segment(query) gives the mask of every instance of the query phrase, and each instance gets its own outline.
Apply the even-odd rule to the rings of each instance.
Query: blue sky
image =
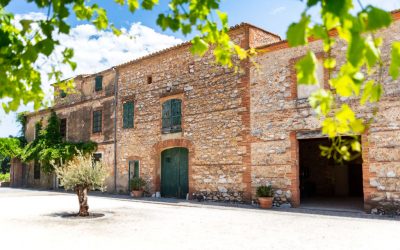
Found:
[[[133,59],[154,51],[159,50],[190,39],[194,34],[186,37],[179,33],[174,33],[170,31],[163,31],[156,24],[157,14],[167,10],[167,0],[160,0],[160,4],[151,12],[139,10],[133,14],[128,11],[126,6],[122,7],[115,4],[113,0],[92,0],[91,3],[97,3],[107,9],[110,22],[125,30],[126,35],[116,38],[109,32],[98,32],[92,26],[76,20],[72,17],[68,20],[73,28],[69,37],[62,37],[63,45],[74,48],[76,57],[74,59],[78,64],[78,69],[74,72],[66,68],[61,68],[66,78],[81,73],[92,73]],[[304,1],[294,0],[222,0],[221,10],[227,12],[229,17],[229,24],[233,26],[242,22],[247,22],[279,35],[284,39],[287,27],[293,22],[298,20],[301,12],[304,8]],[[21,0],[12,0],[7,10],[21,17],[44,16],[45,10],[38,9],[33,5]],[[11,135],[17,135],[19,129],[15,121],[15,112],[7,115],[0,110],[0,137]],[[400,0],[362,0],[363,4],[373,4],[388,10],[400,9]],[[43,88],[47,94],[51,92],[50,81],[43,80]],[[33,110],[29,107],[23,107],[18,111]],[[313,16],[317,19],[318,10],[313,10]],[[132,36],[136,37],[134,41],[127,38]],[[44,67],[43,76],[46,72],[46,68]]]

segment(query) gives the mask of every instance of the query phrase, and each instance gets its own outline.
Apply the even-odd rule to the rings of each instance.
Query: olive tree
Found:
[[[74,190],[78,196],[79,204],[79,211],[78,216],[89,216],[88,195],[89,190],[100,189],[102,192],[106,187],[104,186],[105,178],[107,177],[107,173],[105,165],[101,162],[94,160],[91,154],[84,155],[82,152],[78,151],[77,155],[72,159],[65,164],[60,166],[55,166],[55,171],[61,183],[60,184],[67,190]]]

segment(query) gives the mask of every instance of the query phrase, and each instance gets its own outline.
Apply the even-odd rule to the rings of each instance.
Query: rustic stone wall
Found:
[[[294,66],[294,58],[298,58],[306,53],[306,48],[287,48],[287,44],[277,43],[263,48],[264,53],[259,53],[256,62],[260,65],[260,69],[251,68],[251,133],[252,137],[251,150],[252,179],[253,195],[258,185],[269,183],[273,185],[276,190],[291,191],[292,195],[291,199],[286,199],[296,206],[300,204],[298,185],[299,174],[298,163],[298,145],[296,132],[316,131],[320,130],[319,121],[313,116],[313,112],[305,99],[297,99]],[[400,125],[400,86],[399,81],[393,81],[387,71],[388,64],[385,69],[383,82],[385,93],[379,105],[379,112],[368,133],[362,136],[364,197],[366,210],[390,204],[396,204],[400,201],[399,193],[400,180],[397,169],[400,158],[400,142],[398,137]],[[400,22],[396,21],[389,29],[381,31],[379,35],[385,38],[383,53],[383,58],[389,58],[390,48],[389,43],[400,39]],[[344,60],[345,43],[339,41],[332,53],[340,65]],[[317,41],[310,44],[310,48],[317,53],[323,53],[321,41]],[[358,111],[368,112],[367,116],[372,116],[365,107]],[[384,59],[384,63],[390,61]]]
[[[156,57],[151,57],[119,67],[119,96],[117,134],[118,179],[125,178],[123,182],[118,182],[118,189],[127,191],[128,161],[136,159],[141,161],[140,175],[148,181],[147,189],[150,194],[160,190],[160,155],[162,150],[172,147],[178,147],[186,143],[193,146],[189,150],[189,193],[204,193],[209,199],[228,200],[242,200],[241,195],[244,189],[242,183],[244,147],[239,144],[243,139],[242,132],[244,128],[240,113],[246,110],[243,106],[241,94],[243,90],[241,84],[242,73],[236,73],[229,69],[214,65],[212,55],[208,54],[201,58],[194,57],[189,51],[189,46],[182,46],[171,51],[164,52]],[[161,112],[162,102],[172,98],[178,98],[182,100],[182,132],[165,135],[161,134]],[[122,105],[124,100],[135,100],[135,108],[134,129],[122,129]],[[244,47],[249,46],[246,37],[247,27],[241,27],[231,32],[231,37]],[[146,82],[149,75],[154,80],[150,85]]]

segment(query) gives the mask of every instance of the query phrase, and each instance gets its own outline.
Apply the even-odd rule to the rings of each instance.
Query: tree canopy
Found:
[[[389,74],[394,81],[398,78],[400,67],[400,41],[396,41],[391,44],[391,56],[390,61],[384,61],[381,50],[384,38],[377,35],[378,30],[389,27],[393,21],[391,13],[371,5],[363,6],[362,1],[342,0],[335,1],[321,0],[307,0],[306,8],[302,13],[300,21],[289,26],[287,33],[287,38],[290,46],[309,46],[309,37],[323,40],[323,49],[327,56],[323,60],[323,65],[329,72],[329,84],[332,89],[320,89],[312,94],[309,100],[312,107],[322,120],[322,133],[327,135],[334,141],[332,147],[322,147],[322,155],[332,156],[349,160],[351,156],[350,151],[360,152],[361,146],[357,138],[345,143],[337,136],[350,134],[357,135],[364,133],[371,123],[371,119],[367,116],[359,118],[354,110],[359,106],[369,109],[372,113],[376,113],[377,105],[383,93],[384,67],[389,67]],[[306,54],[296,65],[298,83],[305,84],[317,84],[317,57],[310,48]],[[332,50],[339,39],[347,43],[346,60],[342,65],[337,65],[336,59],[332,55]],[[321,22],[312,22],[309,10],[318,5],[321,9]],[[353,13],[355,3],[359,5],[360,11]],[[349,102],[355,98],[359,100],[358,105]],[[337,36],[330,35],[330,31],[337,31]],[[334,76],[333,71],[338,72]]]
[[[122,32],[109,22],[106,10],[97,4],[92,4],[84,0],[55,0],[51,1],[37,0],[24,0],[29,3],[33,3],[39,8],[44,10],[47,14],[46,19],[42,20],[27,19],[15,20],[15,16],[4,9],[12,0],[0,0],[0,96],[3,100],[2,107],[7,112],[16,110],[22,104],[33,103],[36,110],[44,105],[44,94],[41,88],[42,80],[37,63],[40,57],[49,58],[54,52],[56,47],[62,43],[55,35],[60,34],[69,34],[71,27],[67,20],[73,13],[77,19],[90,22],[99,30],[111,29],[117,36]],[[170,0],[168,12],[158,14],[157,23],[163,30],[169,29],[175,31],[180,31],[184,34],[188,34],[195,30],[200,32],[202,36],[196,36],[192,41],[193,45],[192,51],[197,54],[202,55],[209,49],[210,45],[214,45],[214,54],[217,62],[224,65],[232,65],[231,57],[237,53],[242,59],[246,57],[247,53],[229,39],[227,14],[219,11],[220,0]],[[114,0],[115,4],[127,7],[132,14],[139,8],[150,11],[158,4],[158,0]],[[54,66],[48,76],[62,90],[67,90],[72,87],[72,81],[66,81],[61,84],[62,72]],[[74,70],[77,66],[73,59],[74,51],[70,48],[65,48],[58,63],[68,64]],[[215,13],[218,18],[216,22],[209,18]]]

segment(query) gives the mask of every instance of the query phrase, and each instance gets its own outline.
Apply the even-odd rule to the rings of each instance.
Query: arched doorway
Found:
[[[185,199],[188,192],[189,192],[188,177],[188,148],[177,147],[164,150],[161,154],[161,195],[164,197],[172,197]]]

